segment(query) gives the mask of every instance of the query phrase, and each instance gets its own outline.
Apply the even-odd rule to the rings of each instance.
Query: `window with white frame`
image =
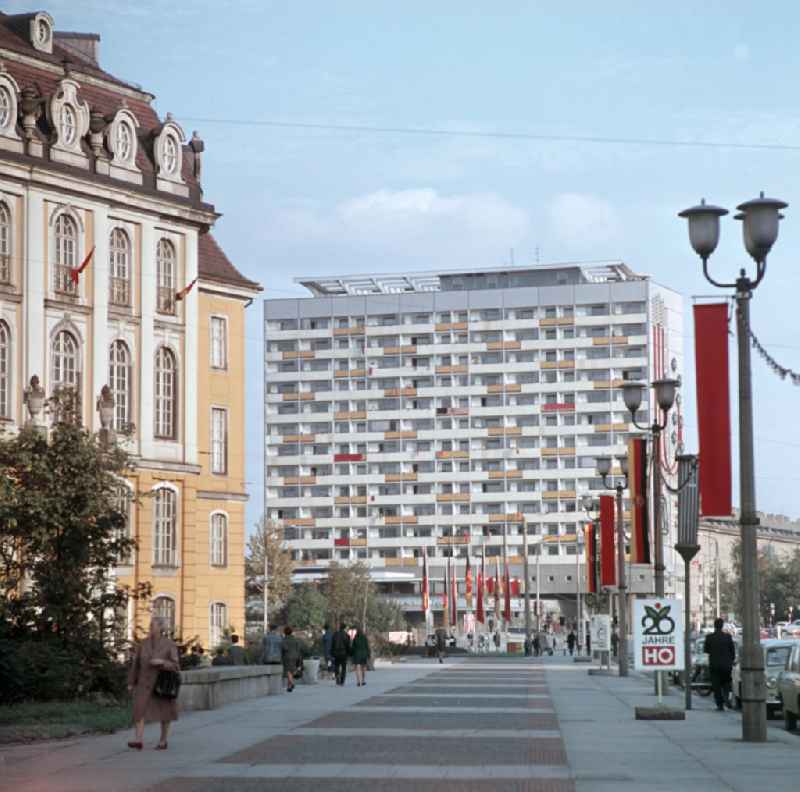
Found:
[[[177,566],[177,497],[174,491],[165,487],[156,490],[154,502],[154,557],[153,562],[154,566],[162,566],[173,567]]]
[[[10,89],[5,85],[0,85],[0,129],[5,129],[10,126],[12,118],[14,104]]]
[[[169,175],[173,175],[176,171],[178,160],[178,149],[176,139],[171,135],[167,135],[164,140],[163,153],[163,159],[164,171]]]
[[[228,625],[227,604],[220,602],[212,602],[210,605],[210,620],[209,645],[212,649],[218,646],[224,637],[224,633]]]
[[[4,321],[0,321],[0,418],[5,418],[7,419],[11,417],[11,394],[10,390],[11,380],[11,371],[10,367],[11,357],[11,340],[9,327]]]
[[[12,241],[12,225],[11,214],[6,204],[0,201],[0,283],[7,284],[11,282],[11,263]]]
[[[78,341],[69,330],[60,330],[53,339],[51,350],[51,381],[52,389],[61,388],[68,388],[79,389],[80,383],[80,357]]]
[[[109,269],[110,273],[109,288],[109,300],[111,304],[126,307],[130,305],[131,291],[131,246],[128,234],[122,228],[114,228],[111,233],[109,241]]]
[[[121,161],[127,163],[132,159],[134,144],[134,134],[131,126],[126,120],[120,120],[117,125],[116,130],[116,144],[115,149],[116,157]]]
[[[157,310],[162,313],[169,314],[175,314],[176,272],[176,261],[175,246],[168,240],[163,238],[158,241],[156,256],[157,282]]]
[[[108,383],[113,395],[115,404],[114,413],[113,428],[118,431],[124,431],[131,420],[131,407],[132,403],[131,390],[131,356],[127,344],[121,340],[116,340],[110,345],[109,360],[109,374]]]
[[[222,513],[215,513],[211,516],[210,527],[210,562],[212,566],[223,567],[227,566],[228,521],[226,515]]]
[[[74,143],[77,133],[78,125],[76,111],[71,105],[67,104],[62,106],[61,119],[61,127],[60,131],[61,142],[65,145],[69,146]]]
[[[217,316],[212,316],[210,322],[210,335],[211,363],[212,368],[221,369],[227,369],[227,321],[225,317]]]
[[[175,619],[175,601],[170,597],[161,595],[153,601],[152,612],[153,616],[161,618],[164,622],[167,633],[170,635],[174,634],[176,622]]]
[[[155,365],[155,425],[154,433],[157,438],[176,439],[177,393],[177,363],[174,353],[164,345],[157,349]]]
[[[227,471],[227,409],[221,408],[212,408],[211,415],[211,467],[212,473],[219,474],[225,474]]]
[[[71,294],[77,294],[77,285],[72,278],[72,270],[77,267],[78,245],[78,229],[76,221],[70,215],[61,213],[56,220],[55,227],[55,289],[60,292]]]

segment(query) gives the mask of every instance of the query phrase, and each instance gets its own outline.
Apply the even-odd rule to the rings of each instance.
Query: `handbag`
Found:
[[[154,696],[172,701],[178,697],[181,684],[181,674],[177,672],[165,669],[161,669],[158,673],[153,691]]]

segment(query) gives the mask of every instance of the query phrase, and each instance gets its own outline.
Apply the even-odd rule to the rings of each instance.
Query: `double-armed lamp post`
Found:
[[[740,204],[735,219],[742,221],[743,242],[746,250],[756,264],[756,275],[752,280],[743,267],[734,282],[717,282],[708,273],[708,259],[718,246],[720,231],[720,218],[728,213],[727,209],[702,203],[680,212],[679,216],[687,219],[690,243],[703,262],[703,274],[708,282],[720,288],[735,290],[737,326],[739,387],[740,523],[742,554],[742,569],[741,574],[743,601],[742,623],[743,627],[741,658],[743,715],[742,721],[743,741],[764,742],[767,737],[765,694],[764,661],[760,641],[759,606],[759,581],[757,561],[757,532],[759,523],[756,513],[754,472],[753,419],[750,346],[750,302],[753,292],[765,277],[767,256],[778,236],[780,211],[788,206],[784,201],[764,197],[763,191],[758,198]]]

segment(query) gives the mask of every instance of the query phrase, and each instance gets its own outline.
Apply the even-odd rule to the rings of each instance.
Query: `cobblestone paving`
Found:
[[[152,789],[156,792],[191,792],[216,788],[238,792],[282,790],[286,792],[394,792],[398,790],[420,792],[480,792],[499,789],[532,792],[574,792],[575,787],[543,670],[521,660],[517,663],[476,660],[437,668],[430,674],[313,720],[245,748],[203,768],[202,776],[170,778]]]

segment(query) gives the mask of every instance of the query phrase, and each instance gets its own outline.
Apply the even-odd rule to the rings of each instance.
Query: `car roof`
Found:
[[[800,639],[762,639],[761,644],[763,647],[768,648],[779,646],[792,646],[796,644],[800,643]]]

